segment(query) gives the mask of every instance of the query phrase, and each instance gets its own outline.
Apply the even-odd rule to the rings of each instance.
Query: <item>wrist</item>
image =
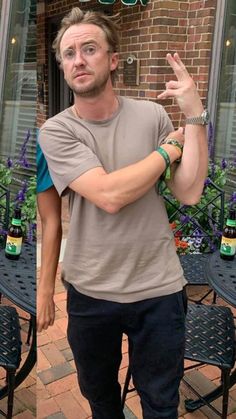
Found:
[[[195,106],[190,108],[188,112],[185,112],[185,117],[188,118],[193,118],[198,117],[204,112],[204,108],[201,102],[199,105],[200,106]]]
[[[169,154],[170,163],[172,163],[180,158],[182,154],[180,150],[174,145],[172,144],[167,144],[165,143],[160,146]]]

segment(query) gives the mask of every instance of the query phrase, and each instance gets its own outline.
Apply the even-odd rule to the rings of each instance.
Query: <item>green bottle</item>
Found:
[[[222,259],[229,260],[233,260],[235,256],[236,252],[236,210],[232,208],[231,208],[229,212],[229,215],[227,219],[226,224],[223,230],[222,235],[220,250],[220,255]]]
[[[22,236],[23,238],[21,223],[21,209],[17,207],[14,211],[14,215],[10,226],[8,232],[6,242],[5,252],[5,256],[9,259],[15,260],[19,259],[21,253],[22,245]]]

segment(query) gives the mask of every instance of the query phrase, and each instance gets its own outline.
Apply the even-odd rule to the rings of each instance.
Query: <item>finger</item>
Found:
[[[169,52],[166,57],[169,64],[172,68],[178,80],[181,81],[187,78],[186,77],[186,76],[189,77],[189,74],[186,69],[178,54],[176,52],[173,57]]]
[[[179,81],[176,81],[172,80],[166,83],[166,88],[169,89],[176,89],[180,87],[180,85]]]
[[[176,89],[168,89],[166,90],[162,93],[157,96],[158,99],[165,99],[171,97],[175,97],[177,96]]]
[[[184,127],[179,127],[177,131],[178,132],[180,132],[183,136],[184,132]]]

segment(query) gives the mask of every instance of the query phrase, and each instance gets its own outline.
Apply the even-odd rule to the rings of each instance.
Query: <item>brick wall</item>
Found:
[[[120,67],[119,78],[116,85],[117,92],[124,96],[147,99],[155,101],[157,96],[164,88],[167,81],[173,78],[173,71],[168,65],[165,58],[167,52],[173,52],[178,51],[186,66],[196,82],[202,98],[204,102],[207,97],[208,81],[210,65],[215,12],[217,0],[152,0],[144,7],[139,4],[131,7],[123,5],[120,0],[116,0],[113,11],[120,12],[121,20],[121,32]],[[38,53],[38,63],[47,65],[47,52],[44,39],[47,35],[47,19],[54,16],[68,12],[74,6],[79,6],[83,9],[98,5],[95,0],[88,3],[81,3],[71,0],[46,1],[45,10],[39,8],[38,19],[39,40]],[[140,83],[137,87],[123,84],[123,69],[124,61],[131,52],[136,56],[140,64]],[[175,126],[178,126],[181,120],[179,109],[172,99],[162,101]],[[47,116],[47,104],[39,109],[38,120],[40,126]],[[45,92],[45,103],[47,103],[47,67],[46,69]]]

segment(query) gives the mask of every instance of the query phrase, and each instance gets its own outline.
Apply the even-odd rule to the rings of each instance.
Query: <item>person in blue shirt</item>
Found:
[[[37,144],[37,201],[39,214],[41,219],[42,227],[41,258],[41,263],[39,284],[37,290],[37,330],[40,332],[54,323],[55,313],[54,294],[56,274],[59,258],[62,234],[61,215],[61,200],[53,184],[48,168],[46,160],[38,143]]]

